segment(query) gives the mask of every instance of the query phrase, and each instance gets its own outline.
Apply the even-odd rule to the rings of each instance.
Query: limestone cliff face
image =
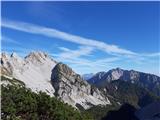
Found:
[[[23,58],[19,56],[15,53],[13,53],[10,55],[9,55],[5,53],[1,53],[1,67],[0,65],[1,71],[1,75],[6,75],[13,78],[20,80],[25,83],[26,87],[31,89],[32,91],[37,92],[42,91],[52,96],[54,95],[54,89],[50,82],[51,80],[51,74],[52,70],[57,63],[56,61],[55,61],[45,53],[40,51],[36,51],[38,52],[32,52],[24,58]]]
[[[60,63],[56,65],[52,72],[51,81],[52,79],[52,84],[55,90],[55,95],[61,99],[65,102],[70,104],[74,106],[79,105],[80,105],[85,109],[89,108],[94,105],[103,105],[110,104],[110,102],[107,97],[104,96],[103,93],[96,88],[93,88],[89,83],[88,85],[87,81],[83,80],[80,75],[76,74],[73,70],[66,65],[61,63]]]

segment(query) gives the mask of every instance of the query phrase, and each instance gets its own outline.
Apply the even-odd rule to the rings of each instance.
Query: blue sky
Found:
[[[152,73],[159,75],[160,73],[159,59],[160,55],[159,43],[160,39],[159,30],[160,26],[159,21],[160,17],[160,13],[159,9],[160,3],[156,2],[2,2],[2,40],[2,51],[10,52],[16,52],[23,57],[33,50],[47,52],[54,59],[65,63],[72,67],[75,71],[81,74],[102,71],[106,71],[113,68],[120,67],[124,69],[134,69],[140,71]]]

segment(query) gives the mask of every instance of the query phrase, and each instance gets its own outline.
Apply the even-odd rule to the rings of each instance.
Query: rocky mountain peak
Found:
[[[153,91],[158,95],[160,95],[159,84],[160,86],[160,77],[158,77],[158,76],[146,73],[140,72],[133,70],[125,70],[118,68],[110,70],[109,71],[105,73],[102,77],[99,77],[100,74],[99,73],[94,76],[90,79],[88,80],[90,83],[95,85],[99,87],[104,87],[109,83],[107,82],[111,82],[119,79],[121,80],[130,82],[136,84],[147,87],[149,90]]]
[[[124,70],[122,69],[119,67],[118,67],[114,70],[119,70],[117,71]]]
[[[22,57],[18,56],[17,53],[13,52],[10,56],[11,60],[14,64],[21,64],[21,62],[24,62]]]
[[[48,54],[44,52],[38,51],[32,51],[34,52],[30,52],[26,57],[27,58],[44,58],[48,57]]]
[[[72,105],[74,106],[81,105],[85,110],[93,105],[103,105],[110,104],[110,101],[104,96],[102,94],[98,89],[92,89],[91,85],[86,81],[82,79],[80,75],[75,73],[71,68],[66,65],[62,63],[58,63],[54,68],[52,71],[51,80],[53,86],[55,90],[55,95],[67,103]]]
[[[14,57],[15,58],[20,57],[14,52],[13,52],[10,57]]]
[[[50,95],[53,96],[54,90],[53,86],[50,83],[51,78],[51,74],[52,70],[56,64],[56,62],[49,57],[48,56],[46,53],[42,52],[31,52],[30,54],[23,59],[24,58],[19,57],[16,53],[12,53],[10,56],[4,53],[2,53],[1,64],[1,70],[3,75],[7,75],[23,81],[27,87],[31,89],[36,92],[41,91],[45,92]]]
[[[1,55],[1,61],[3,59],[4,60],[8,60],[10,58],[8,54],[6,52],[2,52]]]
[[[52,85],[54,85],[56,90],[57,86],[55,86],[56,84],[62,82],[68,84],[74,84],[78,82],[83,82],[84,84],[88,84],[85,80],[84,82],[80,75],[75,73],[71,68],[64,64],[60,62],[60,63],[57,64],[52,71],[51,80],[52,78],[52,83],[55,83]]]
[[[25,60],[33,63],[42,63],[47,60],[47,59],[52,61],[57,62],[55,61],[51,58],[49,56],[47,53],[39,51],[35,51],[30,53],[25,57]]]
[[[118,72],[123,72],[124,70],[119,67],[118,66],[115,70]]]
[[[124,70],[118,67],[109,71],[112,72],[123,73]]]
[[[7,66],[7,68],[12,66],[11,63],[13,64],[17,64],[17,65],[23,61],[21,57],[20,57],[15,53],[11,53],[13,54],[9,55],[6,53],[1,53],[1,66],[4,66],[2,65]]]
[[[109,81],[118,79],[123,75],[124,71],[124,70],[120,68],[116,68],[111,70],[110,70],[107,72],[106,73],[103,77],[102,79],[104,79],[105,78],[106,80],[106,75],[108,80],[106,81],[110,80]]]
[[[75,75],[75,73],[71,68],[64,64],[60,62],[61,63],[58,63],[55,67],[53,71],[54,73],[59,72],[63,73],[66,77],[67,76]]]

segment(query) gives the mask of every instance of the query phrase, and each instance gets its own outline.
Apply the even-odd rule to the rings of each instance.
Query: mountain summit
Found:
[[[53,96],[54,90],[54,89],[50,83],[51,74],[52,70],[57,63],[56,61],[55,61],[51,58],[45,53],[41,52],[31,52],[29,55],[24,58],[19,57],[16,53],[12,53],[11,55],[4,53],[1,54],[1,69],[2,73],[1,74],[10,76],[23,81],[25,83],[26,87],[30,88],[34,91],[37,92],[42,91],[47,93],[48,94]]]
[[[96,88],[94,88],[86,81],[82,79],[80,75],[76,74],[73,70],[66,65],[62,63],[58,63],[55,67],[52,72],[52,78],[51,76],[53,87],[54,85],[55,91],[55,95],[60,98],[64,101],[68,103],[73,105],[74,106],[81,106],[85,109],[87,109],[91,107],[91,106],[98,105],[103,105],[110,104],[110,102],[107,97],[104,96],[101,91]]]
[[[124,70],[120,68],[116,68],[116,69],[109,70],[108,72],[100,72],[94,75],[93,77],[88,80],[88,82],[97,86],[98,87],[106,87],[107,84],[113,81],[121,79],[120,80],[131,82],[131,83],[140,85],[140,86],[148,88],[150,90],[160,96],[160,77],[152,74],[145,73],[132,70]]]

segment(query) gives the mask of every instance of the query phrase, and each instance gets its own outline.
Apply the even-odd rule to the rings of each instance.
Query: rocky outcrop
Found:
[[[54,89],[50,82],[51,78],[51,73],[53,68],[57,63],[57,62],[50,58],[46,53],[42,52],[31,52],[30,54],[23,59],[24,58],[19,57],[16,53],[12,53],[11,55],[4,53],[1,54],[1,73],[2,75],[6,75],[20,80],[24,82],[26,86],[27,87],[31,89],[32,91],[37,92],[42,91],[52,96],[54,95]]]
[[[55,89],[55,95],[61,99],[65,102],[74,106],[79,105],[80,105],[85,109],[87,109],[94,105],[103,105],[110,104],[110,102],[107,97],[105,97],[101,91],[96,88],[93,88],[89,83],[88,85],[87,81],[83,80],[80,75],[76,74],[73,70],[66,65],[61,63],[58,63],[53,70],[52,73],[51,80],[52,78],[52,83]]]

